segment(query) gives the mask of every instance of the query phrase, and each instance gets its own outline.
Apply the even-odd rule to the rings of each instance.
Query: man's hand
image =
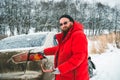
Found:
[[[42,64],[41,63],[41,68],[43,72],[49,72],[55,74],[60,74],[60,72],[58,68],[46,69],[44,69]]]
[[[54,71],[53,69],[44,69],[42,64],[40,65],[43,72],[50,72],[50,73]]]

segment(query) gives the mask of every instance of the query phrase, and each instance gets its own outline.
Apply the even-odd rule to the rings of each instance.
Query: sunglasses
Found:
[[[71,21],[67,21],[63,23],[58,24],[61,26],[68,24],[68,22],[69,22]]]

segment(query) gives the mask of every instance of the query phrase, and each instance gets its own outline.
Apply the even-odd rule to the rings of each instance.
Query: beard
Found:
[[[62,38],[63,40],[71,28],[73,26],[71,25],[68,27],[64,27],[62,30],[63,34],[63,38]]]
[[[62,32],[66,34],[67,32],[68,34],[68,32],[72,26],[71,23],[69,27],[64,27],[62,30]]]

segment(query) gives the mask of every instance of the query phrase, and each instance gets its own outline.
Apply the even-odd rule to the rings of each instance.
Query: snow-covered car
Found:
[[[38,52],[43,51],[44,48],[52,46],[57,45],[57,42],[54,36],[57,33],[55,32],[39,32],[41,33],[37,33],[25,35],[25,34],[23,35],[19,35],[6,38],[5,38],[1,40],[0,41],[0,79],[7,79],[11,80],[16,79],[20,79],[20,80],[25,78],[29,79],[30,78],[38,78],[39,76],[39,79],[41,74],[42,76],[42,73],[40,67],[39,62],[30,62],[28,66],[27,67],[27,72],[26,72],[27,74],[23,76],[22,74],[24,74],[25,67],[26,67],[24,63],[19,64],[15,64],[11,61],[8,60],[13,56],[13,55],[18,54],[22,52],[31,50]],[[93,62],[92,64],[91,58],[88,58],[89,68],[90,77],[94,76],[93,75],[93,70],[95,66]],[[50,64],[49,62],[47,66],[48,67],[48,69],[53,61],[53,56],[47,56],[49,60]],[[32,74],[35,74],[33,77]],[[51,80],[50,76],[49,79],[50,80]]]
[[[1,40],[0,41],[0,80],[17,80],[15,79],[20,80],[27,80],[25,79],[29,80],[30,78],[30,80],[34,79],[36,80],[40,80],[41,76],[39,76],[43,74],[40,68],[40,61],[34,62],[29,62],[29,64],[27,66],[27,70],[25,74],[24,73],[26,67],[25,63],[16,64],[11,61],[10,60],[11,56],[16,55],[14,54],[18,54],[22,52],[26,52],[30,50],[34,50],[35,53],[35,51],[37,52],[42,51],[44,48],[56,45],[57,44],[54,38],[54,36],[56,32],[39,32],[41,33],[36,33],[25,35],[27,34],[19,35],[5,38]]]
[[[26,34],[14,36],[2,39],[1,41],[0,39],[0,52],[13,51],[25,50],[36,49],[41,50],[43,48],[51,46],[56,45],[56,43],[53,38],[54,38],[55,32],[42,32],[38,33],[35,33],[26,35]]]

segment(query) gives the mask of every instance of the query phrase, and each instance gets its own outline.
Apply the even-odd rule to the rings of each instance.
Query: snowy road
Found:
[[[95,69],[94,77],[93,77],[89,80],[120,80],[120,49],[114,48],[113,47],[109,49],[104,53],[100,55],[99,54],[95,55],[91,55],[92,59],[96,66],[96,71]]]

